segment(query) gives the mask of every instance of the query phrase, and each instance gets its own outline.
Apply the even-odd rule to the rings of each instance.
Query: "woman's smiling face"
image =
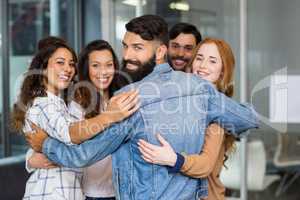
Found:
[[[68,49],[64,48],[58,48],[49,59],[47,67],[45,71],[47,78],[46,85],[48,90],[57,95],[59,91],[67,88],[70,84],[75,73],[75,64],[76,64],[73,58],[72,54]]]
[[[108,50],[95,50],[89,54],[89,77],[92,82],[98,90],[104,91],[108,90],[111,83],[113,79],[115,71],[115,68],[112,53]]]
[[[214,43],[206,43],[202,45],[201,45],[194,60],[192,64],[192,73],[199,75],[202,78],[213,83],[214,83],[219,79],[222,72],[222,68],[223,66],[221,57],[217,47]]]

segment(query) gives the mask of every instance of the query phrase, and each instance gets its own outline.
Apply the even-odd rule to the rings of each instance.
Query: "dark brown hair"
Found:
[[[168,46],[168,39],[169,41],[168,34],[168,25],[165,20],[161,17],[156,15],[142,15],[144,16],[137,17],[133,19],[125,25],[126,29],[128,32],[132,32],[138,35],[144,40],[149,40],[147,41],[155,40],[159,41],[167,46]]]
[[[28,70],[24,75],[24,80],[21,86],[20,93],[16,102],[13,107],[12,118],[12,128],[17,131],[21,131],[24,125],[25,115],[28,109],[32,106],[33,102],[36,97],[40,97],[47,96],[46,87],[44,81],[46,77],[43,74],[43,70],[47,69],[49,58],[55,53],[58,48],[64,48],[70,51],[72,55],[75,62],[77,62],[76,54],[72,48],[67,45],[66,41],[62,39],[57,37],[50,36],[40,40],[38,44],[38,49],[35,55],[32,60]],[[66,101],[67,89],[63,91],[64,100]]]
[[[119,70],[119,65],[117,57],[113,49],[110,44],[106,41],[102,40],[96,40],[91,42],[83,49],[79,55],[78,68],[78,79],[80,83],[86,81],[91,83],[89,75],[89,56],[92,52],[96,51],[100,51],[107,50],[112,54],[114,67],[116,72],[120,71]],[[85,118],[90,118],[100,114],[101,97],[99,92],[97,92],[94,85],[90,84],[93,88],[89,88],[84,85],[78,88],[75,93],[75,101],[81,105],[85,111]],[[111,97],[114,91],[118,88],[116,78],[117,80],[117,75],[115,74],[112,81],[111,85],[109,87],[109,96]],[[97,98],[95,103],[92,102],[93,98],[93,92],[95,93]],[[92,105],[88,110],[87,108]]]
[[[196,43],[197,45],[202,39],[202,38],[201,34],[195,26],[191,24],[187,23],[185,23],[181,22],[174,25],[169,31],[169,39],[172,40],[176,38],[178,38],[176,37],[182,33],[185,34],[191,34],[195,37]]]

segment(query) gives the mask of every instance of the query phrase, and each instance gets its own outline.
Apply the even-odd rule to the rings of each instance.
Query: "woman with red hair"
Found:
[[[183,155],[180,153],[176,153],[167,141],[162,136],[158,134],[157,137],[162,146],[153,145],[141,139],[138,144],[144,160],[150,163],[164,165],[173,168],[172,172],[180,172],[188,176],[196,178],[208,178],[208,196],[206,200],[225,200],[225,188],[219,178],[222,167],[227,159],[229,153],[233,150],[235,138],[231,135],[227,134],[225,130],[216,124],[211,124],[206,131],[205,142],[202,150],[200,154],[190,155]],[[233,80],[235,60],[233,53],[229,45],[224,40],[212,38],[207,38],[198,44],[194,51],[193,56],[190,63],[186,69],[186,72],[195,74],[208,81],[213,83],[218,90],[231,98],[233,94]]]

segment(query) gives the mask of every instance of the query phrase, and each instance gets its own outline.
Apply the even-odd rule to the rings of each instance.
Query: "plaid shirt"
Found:
[[[36,169],[27,182],[25,192],[23,199],[27,200],[81,200],[85,199],[81,188],[82,174],[82,169],[67,168],[63,167],[57,167],[59,168],[47,169]],[[25,132],[31,131],[30,125],[29,121],[30,121],[36,124],[44,130],[52,137],[57,139],[69,145],[72,145],[69,133],[69,127],[71,123],[81,120],[83,116],[75,116],[70,113],[64,101],[60,98],[49,92],[47,92],[47,97],[39,97],[35,99],[32,106],[27,110],[24,131]]]

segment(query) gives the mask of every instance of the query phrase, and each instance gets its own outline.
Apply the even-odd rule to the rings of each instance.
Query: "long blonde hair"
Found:
[[[229,44],[223,40],[219,39],[213,38],[208,37],[201,41],[196,47],[193,52],[193,54],[192,58],[190,62],[187,66],[186,68],[186,72],[191,72],[192,70],[192,65],[195,58],[200,47],[204,44],[214,44],[216,45],[220,55],[222,62],[222,72],[219,78],[216,82],[215,84],[217,89],[224,94],[229,97],[232,97],[234,92],[233,81],[234,74],[235,60],[234,55],[231,48]],[[228,159],[228,155],[234,150],[234,145],[235,139],[233,135],[225,134],[225,138],[224,142],[225,146],[225,155],[224,164],[227,159]]]

